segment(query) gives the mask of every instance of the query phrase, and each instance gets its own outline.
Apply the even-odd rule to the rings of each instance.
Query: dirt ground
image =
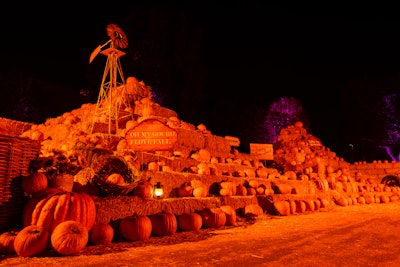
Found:
[[[59,256],[49,252],[40,256],[28,258],[14,256],[1,256],[0,261],[0,266],[153,266],[303,266],[400,266],[400,232],[400,201],[386,204],[368,204],[343,207],[336,207],[329,211],[318,211],[307,214],[287,216],[271,216],[267,214],[259,217],[254,221],[241,219],[236,227],[225,227],[218,229],[202,229],[198,232],[179,232],[171,236],[159,237],[152,237],[148,240],[139,242],[129,242],[115,241],[109,247],[89,245],[79,256]]]

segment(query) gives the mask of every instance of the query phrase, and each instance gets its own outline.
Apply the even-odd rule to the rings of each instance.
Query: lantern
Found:
[[[159,199],[163,198],[164,197],[164,193],[163,184],[162,186],[161,182],[157,182],[155,186],[154,185],[154,190],[153,194],[154,198]]]

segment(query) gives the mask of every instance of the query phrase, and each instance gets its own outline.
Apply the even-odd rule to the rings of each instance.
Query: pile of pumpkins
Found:
[[[165,212],[149,215],[140,215],[134,214],[119,221],[117,226],[104,223],[96,223],[96,208],[94,200],[96,196],[80,191],[74,191],[73,187],[54,187],[49,184],[49,180],[44,172],[34,172],[22,178],[22,189],[29,197],[24,205],[22,213],[22,229],[12,229],[0,234],[0,254],[16,254],[22,257],[28,257],[40,255],[46,251],[52,250],[60,255],[79,255],[89,243],[96,245],[110,245],[114,238],[114,230],[118,232],[123,239],[129,241],[142,241],[154,236],[174,235],[177,231],[198,231],[202,228],[219,228],[223,226],[233,226],[237,224],[236,210],[229,205],[202,209],[197,212],[190,212],[177,215]],[[247,216],[252,215],[257,216],[263,214],[262,208],[257,205],[248,205],[242,213]]]

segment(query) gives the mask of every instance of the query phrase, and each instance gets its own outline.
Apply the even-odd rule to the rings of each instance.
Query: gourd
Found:
[[[150,219],[152,223],[152,235],[157,236],[163,236],[172,235],[176,233],[178,225],[177,223],[177,219],[175,215],[176,214],[166,212],[166,213],[162,212],[161,213],[157,213],[150,216]]]
[[[200,214],[202,218],[204,226],[210,228],[219,228],[225,225],[226,221],[226,217],[225,213],[221,208],[217,207],[215,208],[206,208],[200,211]]]
[[[123,218],[120,223],[119,227],[121,236],[127,240],[132,241],[141,241],[146,240],[151,236],[152,230],[152,223],[150,219],[147,215],[136,215],[136,214],[131,216]]]
[[[89,238],[89,234],[86,226],[79,222],[71,220],[67,220],[57,225],[51,234],[51,245],[55,252],[61,255],[76,255],[85,248],[88,242]]]
[[[193,212],[185,212],[187,213],[183,213],[178,216],[178,226],[181,230],[186,231],[197,231],[201,229],[203,223],[200,214]]]
[[[81,192],[66,192],[62,190],[54,188],[46,188],[46,189],[36,193],[25,204],[23,211],[23,226],[35,225],[46,228],[49,232],[53,231],[56,226],[64,221],[71,220],[77,221],[81,223],[90,231],[94,224],[96,217],[96,208],[93,199],[85,193]]]
[[[89,238],[90,242],[96,245],[107,245],[111,244],[112,241],[114,236],[114,231],[113,227],[109,224],[105,223],[96,223],[98,224],[94,224],[90,232],[89,233]]]
[[[24,228],[19,232],[15,238],[14,243],[14,249],[18,256],[25,257],[29,257],[37,255],[43,253],[47,248],[50,238],[50,232],[43,227],[34,225],[31,225]]]

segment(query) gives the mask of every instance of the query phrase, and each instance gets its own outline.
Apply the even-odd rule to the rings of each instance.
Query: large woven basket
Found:
[[[24,201],[24,195],[21,184],[22,176],[28,175],[29,165],[32,160],[38,157],[40,150],[40,143],[27,138],[5,135],[0,134],[0,233],[12,228],[20,227],[22,219],[22,212]]]
[[[17,136],[21,135],[24,132],[28,130],[32,127],[32,123],[23,122],[5,118],[1,117],[0,118],[0,134],[8,135],[13,136]]]

